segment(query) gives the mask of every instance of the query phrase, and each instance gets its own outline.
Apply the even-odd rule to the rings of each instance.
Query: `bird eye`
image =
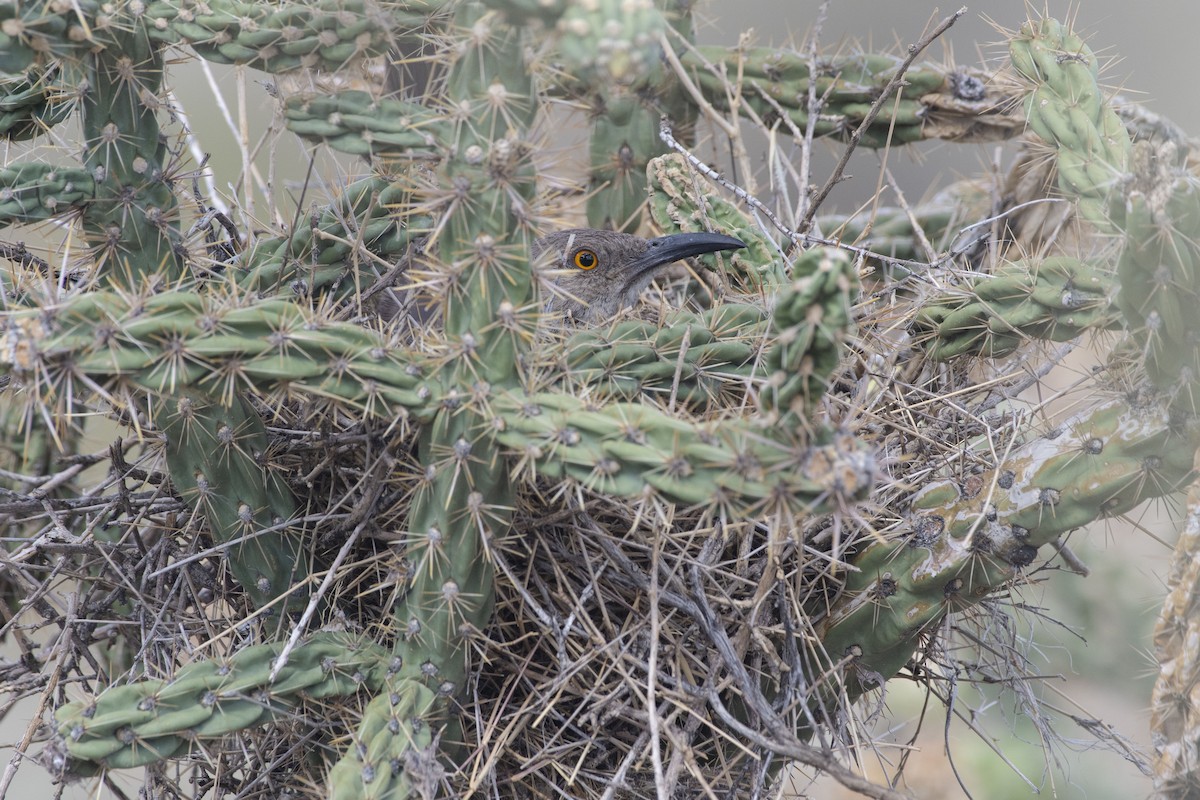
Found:
[[[581,249],[575,253],[573,261],[578,268],[585,270],[590,270],[598,265],[599,260],[594,251],[587,249]]]

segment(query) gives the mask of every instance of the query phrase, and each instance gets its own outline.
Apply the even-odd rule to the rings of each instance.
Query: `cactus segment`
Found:
[[[177,201],[167,174],[169,154],[160,136],[157,114],[161,103],[158,97],[164,75],[161,46],[152,42],[141,27],[129,31],[111,30],[113,46],[87,56],[87,88],[81,103],[85,146],[84,163],[95,179],[95,195],[82,214],[82,227],[96,259],[102,281],[111,286],[131,286],[152,275],[174,278],[182,275],[182,241],[177,218]]]
[[[346,634],[317,632],[295,647],[273,683],[269,679],[273,664],[285,645],[281,641],[244,647],[227,656],[188,664],[166,679],[150,679],[108,688],[90,701],[66,703],[55,712],[57,734],[71,759],[113,769],[149,765],[189,748],[190,744],[219,738],[295,712],[301,700],[353,695],[363,688],[374,691],[383,686],[393,658],[385,648]]]
[[[155,416],[167,436],[165,455],[176,490],[192,508],[204,514],[215,542],[228,545],[228,565],[256,606],[263,608],[308,577],[310,569],[303,539],[293,531],[276,529],[296,514],[295,501],[277,473],[264,467],[268,435],[260,418],[238,396],[225,408],[199,392],[180,390],[162,399],[166,408]],[[299,606],[305,597],[291,592],[283,606]]]
[[[666,32],[668,25],[664,15],[651,0],[596,0],[584,3],[568,3],[555,25],[558,36],[558,53],[565,63],[569,74],[590,86],[617,86],[629,88],[656,87],[662,80],[666,71],[661,56],[660,37]]]
[[[842,594],[817,629],[826,651],[834,660],[850,655],[853,696],[890,678],[908,661],[922,636],[931,632],[948,611],[960,611],[1002,588],[1036,559],[1039,548],[1064,533],[1103,518],[1122,514],[1144,501],[1176,492],[1190,480],[1197,439],[1172,428],[1166,412],[1160,409],[1132,409],[1123,401],[1113,401],[1075,417],[1057,430],[1014,451],[1002,465],[962,483],[947,481],[927,485],[914,497],[911,535],[903,541],[873,544],[855,557]]]
[[[793,269],[800,276],[790,287],[779,292],[772,320],[773,342],[766,352],[766,367],[769,378],[764,398],[766,405],[782,415],[785,426],[806,418],[806,413],[824,393],[844,354],[844,343],[853,328],[853,305],[858,289],[857,273],[852,258],[847,252],[833,248],[813,248],[803,253]]]
[[[33,223],[46,221],[85,207],[96,196],[96,186],[91,173],[83,169],[57,166],[33,162],[23,162],[0,170],[0,224]]]
[[[700,408],[723,406],[733,395],[744,396],[749,385],[761,381],[763,369],[756,365],[766,330],[766,315],[758,306],[725,304],[699,314],[681,312],[668,317],[661,327],[640,321],[624,321],[607,330],[587,330],[576,333],[565,343],[566,367],[564,374],[569,382],[605,398],[632,400],[641,395],[664,404],[672,397],[684,405]]]
[[[1151,712],[1151,728],[1155,735],[1153,768],[1155,789],[1163,798],[1183,798],[1200,779],[1200,769],[1191,755],[1197,740],[1200,708],[1191,698],[1200,676],[1200,652],[1192,645],[1200,635],[1200,619],[1195,612],[1200,596],[1200,480],[1194,480],[1188,490],[1185,513],[1168,574],[1168,593],[1154,631],[1154,648],[1159,671],[1152,697]],[[1195,473],[1200,476],[1200,462]]]
[[[966,73],[953,73],[932,64],[920,64],[906,71],[897,102],[888,102],[860,139],[861,146],[876,148],[934,138],[962,141],[995,141],[1020,134],[1023,120],[1003,109],[1004,103],[980,78]],[[769,125],[780,117],[780,108],[800,133],[806,131],[809,122],[808,99],[811,78],[808,54],[779,48],[757,47],[728,48],[708,46],[681,55],[681,60],[708,102],[721,111],[731,111],[727,79],[740,78],[741,91],[737,101],[747,103]],[[814,94],[823,101],[813,126],[815,137],[832,136],[845,140],[857,128],[901,64],[902,58],[879,54],[860,54],[819,60]]]
[[[1009,43],[1009,50],[1015,72],[1031,86],[1023,107],[1031,129],[1056,149],[1059,188],[1066,195],[1077,199],[1079,216],[1102,230],[1112,230],[1106,213],[1107,196],[1124,172],[1130,151],[1130,139],[1120,119],[1105,100],[1098,83],[1099,68],[1095,55],[1082,39],[1053,18],[1025,23]]]
[[[1176,176],[1166,181],[1166,191],[1152,195],[1133,191],[1124,202],[1122,223],[1127,237],[1117,263],[1119,287],[1115,302],[1141,350],[1141,365],[1152,382],[1171,395],[1172,406],[1192,416],[1200,412],[1200,324],[1196,310],[1200,305],[1200,186],[1191,176]]]
[[[591,162],[586,216],[591,227],[636,233],[642,224],[642,209],[646,201],[644,181],[648,163],[667,150],[659,135],[660,119],[665,115],[682,139],[690,140],[695,123],[696,107],[689,102],[681,85],[661,80],[661,76],[649,76],[644,79],[653,84],[650,89],[636,93],[605,88],[589,95],[591,132],[590,143]],[[678,36],[689,42],[693,37],[690,5],[672,0],[657,0],[664,18]],[[661,57],[651,51],[650,56],[657,63]],[[603,82],[599,86],[610,87],[612,82]]]
[[[31,69],[25,75],[0,79],[0,136],[11,142],[27,140],[43,133],[69,117],[74,110],[74,104],[63,85],[57,79],[58,70]]]
[[[929,337],[926,347],[932,359],[945,360],[966,354],[997,358],[1009,355],[1030,340],[1068,341],[1088,330],[1112,329],[1119,326],[1120,320],[1112,306],[1113,280],[1107,272],[1090,262],[1064,256],[1053,256],[1038,263],[1027,261],[1006,263],[993,274],[976,278],[965,295],[943,297],[924,306],[915,318],[914,327],[918,334]]]
[[[870,489],[875,475],[874,455],[848,432],[829,433],[822,444],[788,442],[784,436],[764,437],[752,426],[726,421],[704,425],[679,420],[643,405],[617,403],[595,409],[571,395],[546,394],[528,396],[502,395],[492,402],[494,437],[518,459],[544,476],[574,479],[595,492],[640,499],[650,493],[685,506],[719,504],[737,516],[777,512],[790,519],[814,513],[837,501],[855,497]]]
[[[412,213],[411,191],[401,182],[392,182],[382,177],[371,177],[344,187],[337,201],[322,209],[313,224],[300,226],[289,236],[260,239],[234,261],[234,280],[239,287],[267,296],[278,294],[315,298],[323,294],[330,294],[339,299],[351,297],[370,283],[362,270],[355,270],[355,252],[352,243],[358,243],[370,253],[390,262],[404,256],[416,239],[428,232],[432,224],[430,218]]]
[[[439,3],[428,3],[418,11],[413,4],[381,4],[366,0],[319,0],[312,2],[247,3],[240,0],[192,0],[127,4],[115,14],[112,7],[93,0],[79,0],[67,4],[52,2],[13,3],[0,8],[0,22],[6,25],[0,39],[0,70],[15,74],[48,56],[72,60],[96,46],[122,52],[121,33],[136,25],[157,46],[186,44],[200,56],[216,63],[246,65],[275,74],[300,69],[338,70],[362,59],[382,55],[391,43],[392,31],[419,30],[425,25],[429,14],[440,11]]]
[[[183,291],[163,292],[146,298],[98,291],[72,296],[53,309],[15,311],[8,313],[4,367],[40,395],[39,402],[52,405],[65,396],[82,391],[74,383],[76,374],[87,375],[99,385],[114,387],[130,381],[157,394],[170,394],[183,387],[202,388],[227,405],[243,390],[263,396],[275,390],[301,390],[332,399],[358,403],[378,414],[403,415],[407,409],[425,413],[432,390],[424,385],[419,364],[407,362],[402,351],[386,335],[351,324],[333,322],[284,299],[271,299],[246,303]]]
[[[488,553],[492,539],[507,535],[516,498],[509,476],[475,404],[461,404],[458,388],[483,400],[497,387],[518,382],[518,359],[530,348],[536,322],[515,313],[534,299],[529,253],[533,167],[525,134],[536,111],[534,86],[524,64],[520,29],[505,26],[499,15],[467,2],[457,12],[453,25],[465,35],[447,79],[449,104],[468,113],[455,128],[432,190],[432,203],[448,202],[437,260],[428,265],[445,280],[443,315],[446,338],[458,355],[439,370],[444,402],[421,429],[417,454],[427,470],[414,495],[407,522],[407,559],[414,565],[406,594],[392,609],[398,637],[393,651],[401,663],[396,681],[368,709],[348,751],[330,773],[331,792],[337,798],[406,798],[440,755],[453,757],[463,738],[451,702],[465,691],[470,640],[488,624],[494,603],[494,567]],[[432,727],[439,729],[441,748],[433,746]]]
[[[641,225],[641,209],[646,200],[644,180],[645,168],[648,159],[662,151],[663,146],[658,134],[659,115],[651,110],[634,94],[610,95],[597,95],[591,115],[592,134],[590,140],[591,163],[587,207],[589,226],[635,233]]]
[[[497,14],[487,13],[477,3],[465,4],[455,21],[460,30],[469,31],[468,41],[451,69],[448,84],[449,101],[471,111],[471,124],[458,127],[449,158],[443,163],[440,177],[452,199],[440,252],[443,270],[448,268],[444,315],[446,333],[476,358],[473,368],[492,382],[513,380],[517,354],[527,348],[533,333],[531,321],[514,314],[533,300],[533,276],[527,260],[533,237],[529,226],[534,175],[529,143],[523,138],[536,113],[534,85],[524,66],[520,30],[504,25]]]
[[[363,721],[344,757],[333,766],[328,776],[329,800],[403,800],[414,795],[415,787],[421,787],[416,796],[434,797],[437,783],[444,771],[437,761],[436,722],[429,719],[432,710],[440,704],[438,694],[415,680],[390,677],[383,682],[381,690],[363,711]]]
[[[439,155],[439,142],[446,140],[441,121],[421,105],[389,98],[377,98],[363,91],[346,91],[332,95],[296,94],[284,100],[285,123],[290,131],[309,139],[322,142],[339,152],[391,161],[402,159],[417,159],[432,160]]]

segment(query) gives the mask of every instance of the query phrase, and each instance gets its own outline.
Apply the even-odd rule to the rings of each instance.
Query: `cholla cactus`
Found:
[[[848,734],[854,701],[903,670],[944,656],[939,624],[1016,583],[1058,535],[1180,488],[1193,473],[1195,340],[1184,306],[1192,298],[1200,214],[1186,161],[1173,152],[1142,157],[1097,88],[1092,52],[1051,19],[1013,36],[1013,71],[986,83],[980,72],[919,64],[898,85],[899,60],[874,53],[825,59],[773,48],[691,48],[683,6],[646,2],[329,3],[36,3],[0,7],[5,135],[22,141],[79,113],[85,138],[80,165],[16,162],[1,174],[5,222],[77,221],[88,249],[62,276],[33,260],[5,277],[6,432],[20,470],[44,471],[46,437],[69,449],[83,417],[101,409],[133,431],[110,451],[112,497],[88,506],[89,493],[46,499],[76,473],[29,477],[31,509],[50,502],[48,527],[13,526],[29,539],[18,563],[34,564],[51,531],[65,541],[86,597],[61,647],[88,652],[83,622],[134,605],[133,660],[61,667],[94,680],[86,699],[55,703],[55,737],[43,760],[60,776],[173,761],[207,781],[210,769],[338,798],[402,798],[448,794],[639,796],[647,787],[751,797],[779,775],[782,756],[818,766],[852,786],[864,783],[806,741]],[[928,248],[952,247],[975,183],[870,232],[858,221],[716,194],[698,157],[666,152],[657,112],[679,128],[739,108],[805,137],[834,136],[877,148],[932,137],[960,140],[1017,136],[1025,124],[1055,159],[1056,189],[1075,203],[1075,220],[1122,244],[991,262],[973,248],[919,263]],[[179,184],[180,158],[163,141],[165,47],[274,72],[349,70],[421,35],[438,41],[439,96],[390,95],[377,87],[282,92],[280,114],[292,132],[361,158],[372,170],[296,229],[219,246],[185,234],[194,202]],[[602,99],[607,116],[594,122],[590,212],[599,225],[635,226],[643,211],[661,231],[720,230],[748,243],[736,256],[713,258],[710,275],[667,278],[659,292],[675,306],[579,331],[543,317],[529,246],[551,225],[539,198],[533,132],[544,97]],[[1037,339],[1064,343],[1096,330],[1125,330],[1112,367],[1133,391],[1091,405],[1053,432],[1038,431],[1014,409],[1005,379],[990,385],[1010,405],[1011,427],[984,416],[998,405],[962,376]],[[372,318],[398,274],[410,311],[391,321]],[[296,734],[321,749],[298,754]],[[240,589],[217,580],[226,567]]]

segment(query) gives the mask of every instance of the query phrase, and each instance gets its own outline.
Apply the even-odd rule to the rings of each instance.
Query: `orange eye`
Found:
[[[575,265],[579,268],[585,270],[590,270],[597,266],[600,261],[594,252],[588,249],[581,249],[575,253],[573,260]]]

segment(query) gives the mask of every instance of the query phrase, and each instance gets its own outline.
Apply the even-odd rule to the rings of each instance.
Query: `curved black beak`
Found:
[[[718,251],[746,248],[745,243],[736,238],[720,234],[710,233],[682,233],[652,239],[648,241],[646,250],[634,259],[628,266],[628,272],[631,278],[636,278],[655,268],[686,258]]]

